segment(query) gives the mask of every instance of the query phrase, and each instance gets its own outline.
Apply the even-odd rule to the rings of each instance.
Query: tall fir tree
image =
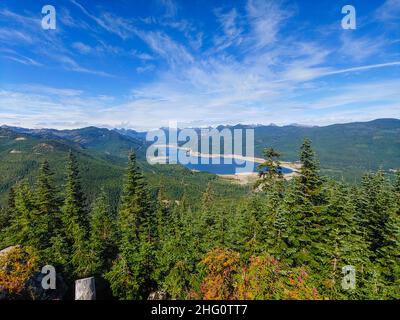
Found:
[[[12,187],[11,188],[8,195],[7,205],[5,208],[1,208],[0,211],[0,247],[2,248],[11,245],[9,241],[10,236],[9,235],[9,229],[15,217],[15,189],[16,188]]]
[[[164,240],[167,237],[171,222],[171,216],[170,212],[171,206],[171,201],[167,199],[167,195],[166,194],[163,186],[161,186],[157,193],[156,214],[157,236],[157,241],[160,242]]]
[[[384,283],[383,298],[396,299],[400,299],[400,218],[398,214],[391,213],[385,225],[383,232],[383,245],[379,249],[377,262],[379,263]]]
[[[28,184],[26,182],[22,182],[16,185],[14,217],[9,232],[10,237],[14,245],[21,245],[30,246],[36,249],[40,247],[43,240],[43,236],[45,231],[45,228],[35,205],[35,201],[34,196],[31,191]]]
[[[361,216],[360,219],[361,226],[364,230],[366,241],[369,244],[371,252],[378,253],[379,248],[384,244],[384,236],[383,231],[391,213],[395,208],[395,203],[391,187],[386,176],[381,170],[376,173],[374,174],[368,174],[363,177],[358,205],[358,214]]]
[[[102,275],[112,266],[112,262],[116,257],[117,250],[116,243],[116,229],[115,220],[108,202],[108,200],[105,192],[103,188],[96,199],[90,214],[90,236],[89,240],[91,252],[92,265],[91,269],[93,274]]]
[[[63,217],[64,223],[67,229],[67,237],[69,233],[72,237],[72,230],[75,223],[82,227],[83,231],[85,232],[85,236],[87,236],[88,226],[88,216],[86,198],[84,194],[82,189],[80,175],[77,161],[76,157],[72,151],[70,151],[68,156],[67,171],[67,178],[66,182],[64,203],[62,209],[63,213]]]
[[[310,257],[309,247],[311,243],[311,240],[308,233],[310,226],[307,220],[313,215],[313,210],[311,202],[304,195],[300,180],[295,178],[290,181],[286,187],[286,191],[279,209],[285,219],[286,225],[286,232],[287,236],[286,241],[288,248],[281,254],[287,263],[293,266],[300,266],[309,261]]]
[[[67,178],[66,182],[64,203],[62,207],[63,234],[62,239],[58,238],[57,245],[61,239],[69,247],[69,253],[70,269],[73,275],[81,277],[88,276],[90,273],[91,263],[88,239],[89,232],[88,217],[86,198],[81,187],[80,176],[76,156],[70,151],[68,156],[67,171]]]
[[[367,280],[363,272],[369,267],[369,254],[368,247],[363,240],[362,235],[358,230],[356,216],[356,209],[350,188],[338,183],[331,182],[329,188],[328,202],[319,221],[319,237],[315,238],[313,244],[313,254],[316,263],[313,267],[313,277],[320,283],[319,290],[323,295],[332,299],[345,298],[353,298],[362,293],[361,288]],[[343,291],[341,285],[341,280],[343,277],[342,268],[347,265],[353,266],[358,274],[358,290],[353,290]]]
[[[315,263],[312,253],[313,242],[321,236],[319,226],[319,220],[322,218],[321,213],[325,202],[324,197],[323,180],[319,173],[319,165],[314,151],[311,146],[311,140],[305,139],[300,149],[300,156],[301,168],[299,174],[289,186],[285,199],[284,212],[290,213],[290,219],[288,220],[290,231],[290,238],[288,239],[291,244],[289,251],[294,263],[297,265],[310,264]]]
[[[209,182],[205,191],[202,195],[201,205],[202,211],[201,209],[202,225],[202,238],[206,247],[206,251],[210,250],[214,243],[217,236],[216,230],[217,228],[217,222],[218,218],[214,209],[214,191],[211,182]]]
[[[41,238],[41,249],[49,248],[52,237],[56,236],[62,226],[60,211],[60,204],[54,184],[53,179],[53,173],[50,169],[49,164],[46,159],[42,164],[40,168],[37,182],[35,186],[35,204],[38,212],[40,223],[42,227],[41,233],[39,237]]]
[[[357,213],[358,227],[369,250],[370,256],[371,267],[369,271],[372,282],[367,290],[369,293],[369,298],[384,298],[387,294],[392,294],[391,290],[385,290],[388,283],[392,281],[396,282],[396,261],[398,266],[399,261],[397,255],[390,250],[397,250],[398,241],[396,241],[398,224],[396,217],[396,208],[395,193],[386,176],[381,170],[376,173],[371,173],[364,175],[357,199]]]
[[[319,174],[319,163],[316,158],[315,152],[312,148],[310,140],[306,138],[303,143],[300,149],[300,163],[301,161],[300,175],[299,179],[304,192],[305,196],[310,198],[313,204],[318,204],[320,188],[322,183],[322,180]]]
[[[275,182],[283,179],[282,168],[279,159],[281,155],[280,153],[271,147],[272,148],[265,148],[263,151],[263,156],[265,161],[257,166],[259,178],[257,181],[255,186],[263,189],[271,187]]]
[[[119,255],[112,268],[106,275],[114,295],[121,299],[134,299],[147,298],[147,296],[155,287],[155,247],[156,223],[155,214],[143,176],[138,167],[135,154],[131,153],[123,189],[123,193],[121,207],[118,216],[118,221],[120,233],[119,246]]]

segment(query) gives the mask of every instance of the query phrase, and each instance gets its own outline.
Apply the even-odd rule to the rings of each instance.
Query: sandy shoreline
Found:
[[[225,174],[218,174],[219,177],[225,180],[227,180],[238,183],[243,185],[253,183],[255,183],[258,178],[258,173],[256,172],[247,172],[245,173],[229,174],[223,175]],[[298,171],[294,171],[290,173],[288,173],[283,175],[284,180],[289,180],[298,175]]]
[[[170,147],[188,151],[190,156],[200,157],[217,158],[231,158],[244,161],[251,161],[257,163],[264,163],[265,159],[257,157],[245,156],[241,155],[229,154],[230,155],[211,154],[196,152],[193,151],[189,148],[167,145],[157,145],[157,147],[164,148],[168,148]],[[216,174],[220,177],[227,180],[232,180],[237,182],[240,184],[245,184],[257,181],[258,173],[256,172],[244,172],[246,173],[228,174]],[[298,174],[301,164],[296,162],[280,161],[281,166],[293,171],[290,173],[284,174],[284,178],[289,180]],[[156,158],[166,160],[166,157],[161,156]]]

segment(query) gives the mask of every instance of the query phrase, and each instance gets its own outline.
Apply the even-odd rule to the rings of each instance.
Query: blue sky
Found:
[[[0,124],[30,127],[74,128],[92,125],[107,127],[123,127],[143,130],[168,125],[168,121],[178,121],[179,126],[200,126],[243,123],[322,125],[387,117],[400,118],[400,0],[374,1],[313,1],[309,0],[285,1],[252,0],[242,1],[201,0],[180,1],[168,0],[140,1],[91,1],[85,0],[37,1],[7,0],[0,3]],[[342,7],[347,4],[354,5],[357,15],[357,29],[345,30],[341,28]],[[57,30],[41,29],[42,6],[52,4],[56,8]]]

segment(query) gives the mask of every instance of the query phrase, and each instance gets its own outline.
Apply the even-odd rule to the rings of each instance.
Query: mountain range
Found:
[[[83,180],[89,191],[89,197],[93,196],[102,185],[110,193],[119,193],[121,181],[129,152],[134,150],[145,173],[154,186],[160,183],[160,179],[170,186],[169,191],[177,199],[188,190],[203,190],[209,181],[213,181],[228,192],[247,192],[238,186],[227,187],[227,183],[222,181],[212,174],[192,172],[179,165],[162,165],[150,166],[145,160],[145,154],[148,143],[145,139],[146,133],[128,129],[110,129],[91,127],[69,130],[43,129],[30,129],[6,126],[0,126],[0,203],[4,202],[8,189],[17,182],[24,179],[32,183],[40,163],[45,159],[49,161],[58,180],[62,180],[67,154],[71,149],[77,154],[80,163]],[[381,169],[390,173],[400,167],[400,119],[378,119],[373,121],[308,127],[296,125],[283,126],[269,125],[255,125],[218,126],[217,129],[238,129],[253,128],[255,132],[255,156],[261,156],[263,148],[271,146],[282,153],[282,160],[297,161],[299,148],[305,137],[310,138],[320,161],[322,173],[337,179],[344,179],[351,182],[359,180],[363,173],[370,170],[374,171]]]

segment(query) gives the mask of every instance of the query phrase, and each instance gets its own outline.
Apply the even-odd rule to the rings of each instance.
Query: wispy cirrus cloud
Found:
[[[59,63],[66,70],[74,72],[90,74],[98,76],[109,77],[114,76],[109,73],[99,70],[97,70],[83,66],[73,58],[73,54],[63,42],[63,29],[59,27],[51,32],[47,32],[41,28],[41,16],[27,15],[22,15],[11,11],[7,9],[0,9],[0,20],[8,22],[11,26],[6,28],[0,28],[0,41],[9,48],[6,50],[0,50],[0,53],[3,52],[3,58],[26,65],[40,66],[44,67],[48,65],[49,58],[56,63]],[[17,53],[17,48],[20,44],[24,44],[28,45],[27,50],[31,52],[31,55],[37,58],[33,58]],[[82,43],[77,42],[72,46],[81,53],[89,52],[89,47]]]
[[[240,45],[243,40],[242,35],[243,30],[239,24],[239,16],[236,9],[233,8],[227,12],[222,12],[221,9],[215,10],[215,14],[220,24],[223,31],[223,34],[216,35],[214,38],[215,47],[214,51],[220,51],[225,49],[233,45],[237,46]]]
[[[278,1],[248,0],[246,6],[247,14],[247,18],[252,29],[249,39],[254,42],[253,47],[256,49],[261,49],[276,42],[280,28],[281,28],[282,24],[293,15],[293,9],[288,6],[283,9],[282,4]]]
[[[91,52],[92,48],[89,46],[81,42],[74,42],[72,45],[73,48],[77,50],[82,54],[87,54]]]
[[[67,70],[77,72],[91,74],[104,77],[114,77],[114,75],[101,71],[93,69],[89,69],[82,66],[72,58],[70,56],[64,55],[56,55],[52,57],[53,59],[60,62],[63,67]]]
[[[14,29],[8,28],[0,28],[0,40],[6,42],[4,43],[9,43],[10,41],[17,42],[24,42],[30,44],[34,41],[32,39],[29,35]]]
[[[165,15],[168,17],[172,17],[176,16],[178,11],[178,7],[177,3],[173,0],[159,0],[161,5],[164,7],[165,11]]]
[[[376,10],[375,15],[375,17],[379,20],[386,22],[394,22],[399,23],[400,9],[400,0],[387,0]]]
[[[38,66],[42,66],[42,64],[31,58],[20,55],[13,56],[9,56],[5,55],[4,57],[7,59],[20,63],[26,65]]]
[[[135,30],[131,22],[127,19],[120,17],[109,12],[104,12],[100,14],[100,16],[95,15],[89,12],[85,7],[75,0],[70,1],[76,6],[89,18],[95,22],[101,27],[107,31],[114,34],[118,35],[121,39],[126,39],[132,36]]]

